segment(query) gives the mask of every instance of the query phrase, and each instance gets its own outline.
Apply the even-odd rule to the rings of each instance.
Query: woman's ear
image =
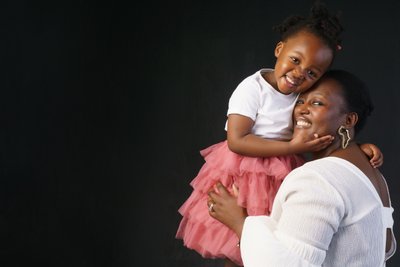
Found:
[[[356,124],[358,121],[358,114],[355,112],[351,112],[346,115],[346,119],[345,126],[347,129],[354,128]]]
[[[285,44],[281,41],[279,42],[278,42],[276,46],[274,51],[275,57],[278,57],[284,45]]]

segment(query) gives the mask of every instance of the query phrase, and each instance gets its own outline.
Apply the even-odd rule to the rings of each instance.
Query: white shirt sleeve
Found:
[[[333,235],[337,230],[344,213],[344,203],[337,191],[330,184],[325,181],[315,172],[300,172],[293,171],[284,181],[275,199],[271,216],[250,216],[246,218],[241,238],[241,254],[245,267],[290,266],[321,266],[325,258],[327,250]]]
[[[232,114],[239,114],[251,118],[254,122],[257,116],[258,110],[260,106],[260,88],[256,82],[252,79],[248,78],[241,82],[232,94],[229,101],[229,105],[227,115]]]

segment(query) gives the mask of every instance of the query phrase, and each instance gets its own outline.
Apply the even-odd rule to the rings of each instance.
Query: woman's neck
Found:
[[[338,141],[334,142],[331,145],[324,149],[316,152],[312,153],[312,158],[315,159],[319,159],[325,157],[326,157],[337,154],[339,152],[344,150],[346,150],[341,147],[341,143]],[[355,145],[356,143],[351,141],[346,149]]]

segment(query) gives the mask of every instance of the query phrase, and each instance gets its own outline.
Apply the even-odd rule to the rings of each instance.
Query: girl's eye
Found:
[[[301,99],[299,99],[296,101],[296,105],[299,105],[304,103],[305,102]]]
[[[307,72],[307,73],[309,77],[314,79],[317,78],[317,74],[314,72],[310,70]]]
[[[299,62],[299,60],[297,58],[293,57],[291,57],[292,62],[296,64],[300,63]]]

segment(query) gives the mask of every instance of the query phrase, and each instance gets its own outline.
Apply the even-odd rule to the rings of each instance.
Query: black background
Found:
[[[75,266],[222,266],[220,261],[204,260],[173,237],[181,217],[176,211],[192,191],[189,184],[203,163],[198,151],[225,138],[224,125],[229,96],[240,81],[263,67],[274,67],[273,49],[279,37],[270,28],[292,14],[307,14],[312,1],[148,1],[144,2],[124,1],[16,1],[1,2],[1,36],[2,86],[0,92],[1,131],[0,238],[0,266]],[[377,143],[386,157],[382,170],[389,184],[394,208],[399,207],[398,169],[400,93],[400,29],[399,2],[387,0],[373,1],[326,1],[331,11],[341,10],[345,29],[343,47],[334,66],[354,72],[369,84],[376,108],[359,141]],[[400,266],[400,256],[398,252],[386,266]],[[395,234],[400,217],[395,209]]]

